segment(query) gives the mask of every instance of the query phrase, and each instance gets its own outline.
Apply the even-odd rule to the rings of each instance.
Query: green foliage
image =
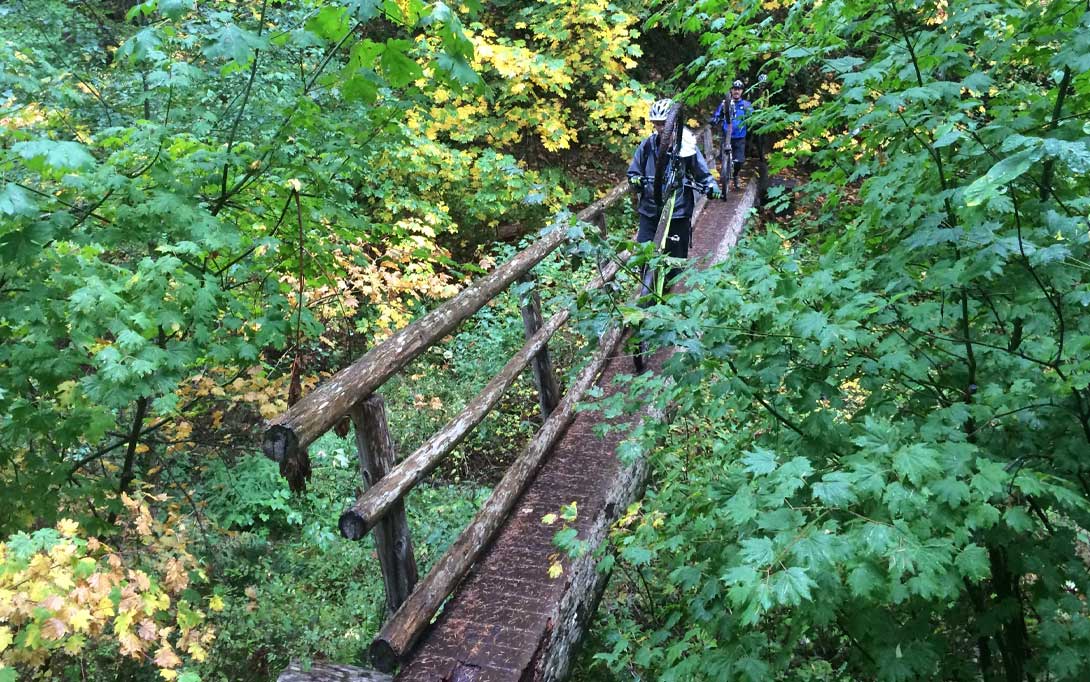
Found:
[[[315,489],[290,498],[272,463],[252,454],[255,424],[285,410],[291,389],[305,390],[464,285],[502,225],[538,226],[570,200],[590,202],[591,190],[574,191],[565,171],[543,168],[543,151],[573,140],[616,147],[639,112],[643,89],[627,78],[641,5],[622,1],[603,8],[551,4],[351,0],[237,3],[178,0],[96,3],[14,1],[0,5],[0,436],[0,533],[19,546],[26,532],[72,516],[87,535],[110,536],[131,492],[154,492],[155,512],[183,516],[202,532],[200,565],[213,589],[217,653],[204,661],[205,643],[163,639],[162,676],[192,682],[195,673],[178,670],[171,645],[197,663],[204,680],[269,678],[290,655],[354,659],[378,622],[378,581],[359,577],[372,563],[366,545],[348,545],[335,536],[335,521],[357,488],[354,458],[314,453]],[[386,387],[403,454],[457,411],[523,337],[513,295],[480,313],[467,336],[422,358],[409,374]],[[538,419],[527,378],[446,468],[408,501],[423,566],[430,564],[465,522],[483,495],[477,487],[447,488],[444,480],[487,481],[535,427]],[[93,641],[94,674],[129,679],[156,676],[143,647],[106,637]],[[60,670],[59,643],[21,660],[29,675]],[[168,541],[158,536],[145,546],[128,543],[117,552],[156,555]],[[559,256],[544,267],[547,279],[572,281]],[[579,40],[556,41],[553,28],[578,29]],[[487,118],[459,108],[484,101],[490,106]],[[133,660],[112,666],[119,643]],[[568,365],[576,342],[568,336],[561,347]],[[329,607],[328,593],[345,594],[346,604]],[[490,44],[502,58],[490,61],[478,50]],[[469,136],[436,120],[476,128]],[[491,135],[500,128],[518,131],[517,139]]]
[[[355,542],[343,539],[336,531],[336,519],[350,502],[360,481],[354,443],[329,434],[311,447],[315,466],[313,483],[304,495],[288,497],[286,483],[276,475],[276,464],[255,455],[243,459],[235,470],[217,469],[202,495],[208,502],[209,518],[226,530],[216,532],[211,570],[226,608],[214,617],[219,633],[206,663],[198,669],[204,681],[271,680],[294,658],[359,661],[384,618],[385,596],[371,537]],[[451,544],[489,494],[489,489],[471,486],[420,485],[407,497],[407,512],[417,560],[422,576]]]
[[[616,561],[631,577],[611,611],[596,660],[610,671],[659,680],[1077,680],[1090,675],[1085,529],[1090,527],[1090,501],[1085,454],[1090,447],[1088,223],[1090,188],[1085,171],[1090,132],[1080,119],[1090,100],[1090,80],[1084,67],[1090,16],[1079,3],[915,4],[856,2],[734,5],[707,0],[663,16],[669,24],[703,34],[708,70],[695,95],[720,89],[733,72],[752,67],[769,74],[773,89],[799,77],[816,86],[799,111],[770,99],[755,118],[755,127],[785,132],[774,166],[797,165],[810,173],[797,201],[805,210],[746,238],[725,266],[689,276],[690,289],[647,314],[664,318],[654,340],[682,347],[661,377],[632,379],[632,394],[677,410],[673,425],[646,424],[637,439],[654,453],[654,477],[642,518],[615,530]]]
[[[469,141],[425,132],[420,122],[459,113],[452,98],[483,96],[486,84],[470,67],[474,46],[462,22],[492,17],[476,4],[455,8],[440,2],[264,3],[257,5],[150,0],[131,7],[128,23],[116,23],[92,7],[51,1],[6,8],[0,43],[0,118],[0,216],[0,435],[8,446],[0,454],[0,493],[14,503],[0,530],[57,517],[57,497],[87,511],[84,501],[115,507],[106,494],[126,490],[166,463],[158,460],[194,443],[194,424],[220,425],[225,413],[236,430],[284,408],[292,363],[299,360],[310,386],[321,370],[341,364],[459,287],[461,270],[452,259],[471,253],[503,223],[540,222],[570,196],[553,174],[530,169],[484,136]],[[538,74],[555,99],[569,96],[550,74]],[[241,376],[269,381],[260,393]],[[614,35],[612,50],[624,52],[627,40]],[[589,43],[569,55],[585,60]]]

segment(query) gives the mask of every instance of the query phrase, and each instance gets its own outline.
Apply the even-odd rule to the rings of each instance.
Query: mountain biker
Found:
[[[627,172],[631,186],[639,193],[639,227],[636,240],[639,244],[654,239],[662,207],[655,202],[655,193],[650,185],[656,173],[655,167],[659,141],[668,115],[673,106],[673,100],[661,99],[653,103],[648,117],[656,130],[638,146]],[[670,223],[666,245],[666,254],[678,258],[687,258],[691,237],[691,220],[695,205],[693,188],[686,183],[677,199]],[[706,195],[716,199],[721,193],[691,132],[684,128],[681,154],[685,177],[706,188]]]
[[[739,173],[745,159],[746,135],[747,131],[745,118],[753,111],[752,103],[742,98],[743,84],[741,80],[735,80],[732,84],[729,97],[722,101],[711,119],[716,122],[721,122],[725,134],[729,136],[733,160],[733,189],[740,190],[739,179]]]

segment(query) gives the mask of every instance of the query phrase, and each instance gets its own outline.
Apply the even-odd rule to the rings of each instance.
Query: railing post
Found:
[[[599,213],[593,218],[592,223],[598,227],[599,233],[602,239],[606,239],[608,235],[607,224],[607,218],[604,210]]]
[[[386,595],[386,617],[392,615],[408,597],[417,582],[418,573],[403,502],[399,501],[391,507],[388,513],[374,528],[374,536],[376,551],[382,572]],[[355,429],[361,473],[365,488],[369,488],[395,466],[395,453],[388,427],[383,398],[374,394],[351,407],[350,413]]]
[[[538,390],[542,419],[547,419],[559,401],[560,397],[560,391],[551,360],[547,344],[533,357],[532,364],[535,384]],[[526,296],[520,307],[526,338],[530,339],[543,326],[540,297],[536,289],[532,289]],[[523,277],[522,282],[533,282],[529,277]]]

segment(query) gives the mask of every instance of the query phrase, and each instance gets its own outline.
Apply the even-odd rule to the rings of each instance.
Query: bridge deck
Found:
[[[557,527],[541,524],[541,518],[567,504],[578,503],[578,518],[574,524],[581,538],[602,534],[621,510],[614,508],[623,501],[615,496],[617,483],[623,472],[615,451],[625,430],[612,431],[606,438],[597,438],[592,431],[602,418],[598,413],[581,412],[544,464],[494,542],[472,570],[395,678],[405,682],[511,682],[561,678],[566,671],[566,662],[554,664],[550,649],[565,645],[556,636],[572,617],[564,613],[565,601],[580,573],[565,559],[563,576],[550,580],[547,571],[557,551],[551,543]],[[739,236],[744,215],[756,198],[756,182],[752,182],[741,192],[730,193],[726,202],[707,202],[696,222],[690,257],[705,265],[722,259]],[[613,376],[633,371],[630,356],[613,357],[597,382],[608,393],[615,391]],[[587,604],[577,606],[575,618],[585,621],[593,610],[596,596]]]

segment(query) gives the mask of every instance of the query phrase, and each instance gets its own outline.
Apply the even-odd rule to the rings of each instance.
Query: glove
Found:
[[[643,178],[639,176],[629,176],[629,184],[632,189],[636,191],[643,191]]]
[[[716,185],[712,185],[706,195],[711,199],[720,199],[723,195],[721,189]]]

